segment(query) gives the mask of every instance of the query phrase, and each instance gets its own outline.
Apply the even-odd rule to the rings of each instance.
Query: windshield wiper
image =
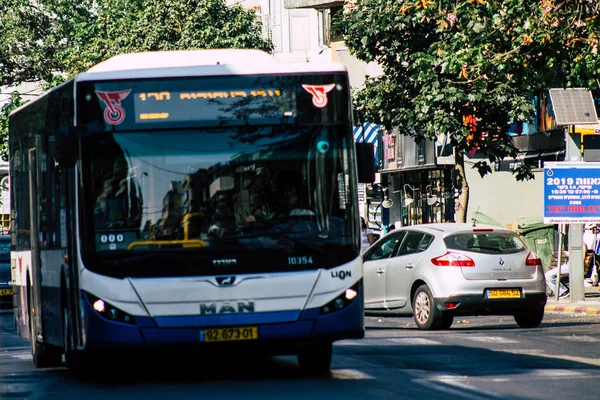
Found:
[[[307,239],[314,240],[319,239],[313,235],[309,236],[303,236],[300,238],[296,238],[282,233],[274,232],[261,232],[259,233],[248,234],[237,236],[229,236],[223,239],[231,239],[235,240],[244,239],[265,237],[274,238],[277,242],[281,243],[282,241],[291,242],[294,246],[298,246],[304,249],[315,251],[321,253],[325,250],[321,247],[310,243],[302,239]]]

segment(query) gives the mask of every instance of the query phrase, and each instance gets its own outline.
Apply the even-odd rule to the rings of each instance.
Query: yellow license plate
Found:
[[[0,289],[0,296],[8,296],[13,294],[13,290],[11,289]]]
[[[249,327],[237,327],[213,329],[200,330],[200,342],[218,342],[229,341],[252,340],[258,339],[258,328],[254,326]]]
[[[488,298],[521,298],[521,293],[519,289],[489,289],[487,295]]]

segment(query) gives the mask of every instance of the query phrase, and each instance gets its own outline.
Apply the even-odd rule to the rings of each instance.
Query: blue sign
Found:
[[[580,223],[600,223],[600,163],[596,162],[547,162],[544,166],[544,223],[557,224]]]

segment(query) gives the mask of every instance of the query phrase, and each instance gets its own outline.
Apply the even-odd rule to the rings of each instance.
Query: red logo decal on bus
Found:
[[[22,256],[19,256],[18,258],[19,268],[19,272],[22,273]]]
[[[303,84],[302,87],[313,96],[312,102],[315,107],[322,108],[326,106],[328,102],[327,93],[331,91],[335,86],[335,84],[319,85],[307,85]]]
[[[104,117],[106,122],[111,125],[118,125],[122,123],[125,118],[125,111],[121,105],[121,101],[127,97],[131,90],[122,90],[124,91],[113,92],[109,92],[95,91],[100,100],[106,105],[106,109],[104,111]]]

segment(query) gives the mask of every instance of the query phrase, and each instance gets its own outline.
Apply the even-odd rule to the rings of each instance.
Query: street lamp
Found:
[[[414,188],[408,184],[404,184],[403,188],[404,194],[404,205],[407,207],[411,205],[414,201],[414,192],[419,190],[419,188]],[[407,188],[406,190],[407,186],[411,191],[412,195],[408,193]]]
[[[394,204],[392,199],[390,199],[389,194],[389,189],[385,188],[384,191],[384,199],[381,204],[383,208],[390,209],[393,205]]]
[[[426,186],[427,200],[427,204],[430,206],[432,206],[436,204],[439,200],[437,194],[433,194],[433,185],[428,185]]]

